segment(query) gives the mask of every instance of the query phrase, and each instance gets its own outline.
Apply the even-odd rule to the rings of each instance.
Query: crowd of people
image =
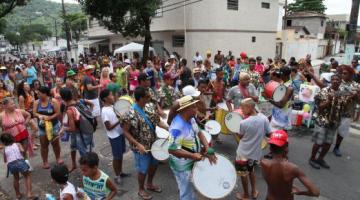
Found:
[[[314,125],[312,141],[314,146],[309,154],[309,163],[314,169],[331,168],[324,159],[335,140],[333,152],[337,157],[342,155],[340,148],[343,140],[348,136],[351,122],[359,119],[360,102],[359,65],[357,60],[353,60],[351,65],[339,65],[338,61],[332,59],[330,65],[321,67],[321,74],[317,75],[311,63],[311,55],[299,60],[292,58],[288,61],[278,58],[264,60],[260,57],[248,56],[245,52],[241,52],[238,58],[230,52],[226,56],[220,50],[214,56],[207,52],[204,58],[197,52],[191,62],[173,55],[166,59],[155,57],[143,62],[138,58],[99,56],[80,56],[77,64],[74,59],[67,63],[63,59],[46,57],[23,60],[3,60],[0,69],[0,99],[1,105],[0,122],[2,129],[0,149],[4,149],[4,159],[10,172],[14,177],[14,187],[18,200],[22,197],[19,186],[20,172],[25,178],[26,194],[29,199],[36,199],[31,187],[31,158],[39,147],[43,169],[51,169],[51,178],[60,186],[60,199],[73,200],[86,196],[90,199],[111,199],[116,196],[118,187],[129,174],[124,173],[122,163],[127,141],[133,154],[138,183],[138,195],[143,199],[152,199],[151,192],[161,193],[162,189],[153,182],[159,161],[154,158],[150,151],[152,145],[156,140],[156,127],[160,127],[169,131],[169,164],[178,185],[180,200],[190,200],[197,199],[195,190],[191,182],[191,171],[195,162],[208,158],[213,165],[217,163],[214,142],[221,144],[221,136],[215,135],[209,144],[202,130],[206,121],[215,119],[215,113],[220,103],[225,103],[229,112],[240,110],[244,119],[239,121],[240,131],[235,135],[241,141],[233,152],[236,156],[235,166],[241,179],[243,191],[235,196],[239,199],[256,199],[259,194],[255,181],[255,167],[261,165],[262,174],[268,186],[267,199],[293,199],[293,195],[319,196],[319,191],[297,166],[288,161],[287,156],[289,143],[287,131],[292,129],[291,116],[293,105],[299,103],[299,96],[301,85],[312,85],[320,88],[314,99],[313,117]],[[100,158],[93,150],[97,144],[94,135],[98,123],[102,123],[112,148],[114,179],[98,168]],[[272,81],[286,86],[286,93],[279,102],[264,94],[264,87]],[[79,165],[83,178],[82,191],[78,191],[67,179]],[[118,99],[126,96],[132,105],[125,113],[119,114],[114,106]],[[62,159],[61,148],[69,148],[59,141],[69,141],[71,152],[71,162],[67,167]],[[260,144],[265,137],[268,141],[271,150],[264,160]],[[260,102],[269,102],[271,113],[262,113],[258,107]],[[48,158],[50,143],[56,160],[56,165],[51,167]],[[305,192],[294,186],[293,181],[296,177],[305,185]],[[77,151],[81,157],[77,161]]]

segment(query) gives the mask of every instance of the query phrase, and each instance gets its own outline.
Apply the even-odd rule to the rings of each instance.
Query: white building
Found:
[[[199,0],[195,1],[191,0],[185,1],[186,6],[184,8],[184,3],[179,4],[179,0],[167,0],[158,11],[157,16],[153,18],[151,26],[152,36],[152,45],[159,55],[165,55],[164,50],[170,53],[175,52],[189,59],[191,59],[197,50],[204,55],[206,51],[210,50],[214,55],[217,50],[222,50],[225,55],[230,49],[237,57],[241,51],[245,51],[250,55],[259,55],[265,57],[275,57],[276,41],[275,43],[278,22],[279,10],[279,0]],[[94,50],[102,52],[111,52],[115,49],[132,41],[142,42],[142,38],[124,38],[120,36],[103,29],[96,20],[91,20],[89,25],[88,36],[89,40],[95,41],[90,46]]]

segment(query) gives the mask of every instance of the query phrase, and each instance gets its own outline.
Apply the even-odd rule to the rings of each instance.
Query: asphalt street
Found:
[[[312,146],[311,139],[311,129],[295,129],[290,132],[290,152],[289,159],[300,167],[306,174],[319,188],[321,192],[321,197],[313,199],[329,200],[359,200],[360,196],[359,182],[360,178],[360,156],[359,152],[360,142],[360,130],[352,129],[350,137],[346,138],[343,144],[343,157],[339,158],[330,153],[326,158],[332,169],[328,170],[324,169],[318,170],[311,168],[308,164],[308,160]],[[41,159],[39,149],[36,156],[30,160],[34,170],[32,174],[34,191],[43,199],[46,193],[58,195],[58,189],[55,184],[51,181],[49,171],[41,168]],[[131,173],[131,177],[124,179],[124,183],[118,186],[119,192],[115,199],[130,200],[135,200],[140,199],[137,195],[137,189],[136,174],[133,165],[133,156],[131,150],[124,155],[124,172]],[[167,163],[160,165],[155,178],[155,184],[160,185],[164,191],[160,194],[153,193],[153,199],[161,199],[174,200],[178,199],[178,191],[176,183]],[[96,144],[95,151],[101,156],[100,168],[113,177],[114,175],[111,162],[111,149],[103,127],[99,126],[95,139]],[[15,194],[12,185],[12,177],[6,178],[6,167],[3,162],[3,158],[1,155],[0,172],[0,199],[15,199]],[[236,143],[233,136],[221,135],[222,144],[214,146],[219,153],[227,156],[232,162],[235,156]],[[259,199],[265,199],[266,191],[266,185],[262,177],[259,169],[257,169],[257,186],[260,193]],[[80,170],[76,170],[70,174],[70,181],[75,185],[80,186],[81,180]],[[62,156],[67,164],[70,164],[69,143],[62,143]],[[237,185],[234,191],[224,199],[235,199],[235,193],[241,190],[241,184],[238,177]],[[50,151],[50,157],[51,165],[55,165],[55,162],[52,151]],[[312,199],[307,197],[296,197],[295,200]],[[25,191],[23,181],[21,184],[22,191]],[[205,199],[202,196],[198,199]]]

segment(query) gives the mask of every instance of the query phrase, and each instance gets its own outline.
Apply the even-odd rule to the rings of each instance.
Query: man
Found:
[[[193,71],[193,79],[194,87],[197,87],[199,82],[201,78],[200,79],[201,73],[201,69],[199,68],[194,68]]]
[[[246,68],[241,71],[241,72],[245,72],[249,74],[250,78],[250,81],[257,89],[263,81],[262,82],[260,74],[255,70],[256,63],[256,60],[254,58],[250,58],[249,61],[249,67],[247,70]]]
[[[144,71],[150,78],[150,82],[151,84],[150,86],[155,93],[156,87],[155,89],[156,84],[155,86],[157,80],[156,75],[156,71],[153,64],[151,60],[148,60],[146,64],[146,67]]]
[[[24,72],[24,77],[26,78],[26,82],[30,85],[32,85],[32,82],[37,79],[37,72],[34,66],[29,62],[25,64],[26,68],[23,72]]]
[[[162,191],[160,187],[153,184],[153,179],[157,169],[158,163],[149,151],[148,151],[156,140],[155,127],[158,126],[167,129],[167,125],[163,124],[156,112],[155,107],[150,101],[151,97],[148,89],[140,86],[135,89],[135,94],[134,94],[136,103],[121,119],[123,131],[125,136],[131,145],[131,148],[134,154],[135,166],[138,173],[138,195],[144,199],[151,199],[152,197],[145,189],[149,191],[160,192]],[[147,177],[147,183],[145,188],[145,180]]]
[[[360,102],[360,84],[359,84],[353,80],[353,79],[355,72],[354,70],[351,66],[345,65],[342,66],[342,80],[339,89],[343,95],[343,96],[346,100],[346,104],[344,104],[344,109],[341,113],[341,120],[337,135],[336,144],[333,150],[334,154],[339,157],[343,156],[340,150],[340,146],[344,138],[347,137],[350,131],[350,126],[352,121],[352,117],[355,113],[356,109],[356,104]]]
[[[199,52],[196,52],[194,58],[193,56],[193,61],[194,65],[197,61],[203,61],[203,59],[201,55],[200,56]]]
[[[185,86],[194,84],[193,81],[192,77],[192,73],[190,69],[187,66],[187,60],[184,58],[182,58],[180,62],[180,77],[179,77],[181,81],[181,86],[180,84],[179,90],[180,90],[185,87]]]
[[[60,77],[62,80],[63,82],[66,76],[66,70],[67,70],[65,65],[60,56],[58,59],[58,63],[56,65],[56,77]]]
[[[77,75],[73,70],[69,70],[67,73],[67,79],[66,77],[65,87],[72,91],[72,99],[76,101],[78,101],[80,98],[79,88],[77,83],[76,76]]]
[[[239,76],[241,69],[241,60],[242,59],[238,58],[237,59],[235,66],[232,71],[231,86],[235,86],[238,85],[239,81]]]
[[[223,68],[217,68],[215,72],[216,74],[216,80],[212,81],[210,81],[208,88],[213,92],[212,95],[211,104],[210,102],[210,107],[216,107],[218,103],[220,103],[224,100],[225,96],[225,84],[223,79],[224,77],[224,73],[222,69]]]
[[[316,187],[297,166],[290,162],[287,157],[288,151],[288,136],[286,132],[282,130],[278,130],[271,134],[269,142],[270,146],[270,150],[273,156],[272,160],[264,159],[260,162],[263,177],[268,185],[266,200],[293,200],[295,195],[301,195],[318,197],[320,194],[319,190]],[[305,191],[300,190],[300,189],[292,184],[296,178],[304,185],[307,190]]]
[[[216,55],[214,57],[214,64],[218,65],[219,66],[223,65],[222,64],[223,59],[223,55],[221,55],[221,50],[218,50]]]
[[[113,105],[115,102],[114,96],[110,90],[104,89],[100,94],[100,100],[104,103],[101,112],[101,117],[105,127],[105,130],[109,139],[112,151],[113,157],[113,167],[115,174],[115,182],[118,184],[122,183],[122,178],[127,177],[127,174],[123,173],[122,168],[123,154],[126,150],[126,146],[122,128],[120,126],[120,121],[115,113]]]
[[[251,82],[250,84],[250,76],[246,72],[242,72],[239,76],[239,85],[233,86],[229,91],[227,95],[226,102],[228,108],[230,112],[234,109],[235,110],[240,108],[241,101],[246,98],[252,98],[256,103],[258,100],[258,93],[255,87]],[[234,104],[234,108],[232,108],[231,104]]]
[[[167,73],[163,75],[164,85],[160,87],[159,92],[158,90],[159,97],[159,101],[161,108],[165,109],[169,109],[173,104],[173,102],[177,100],[180,96],[181,95],[177,92],[175,92],[173,85],[174,85],[174,81],[170,74],[168,73]]]
[[[338,74],[331,77],[331,86],[322,89],[315,97],[315,103],[317,107],[317,118],[315,122],[315,130],[313,134],[312,141],[314,142],[310,159],[309,163],[312,167],[316,169],[320,169],[320,166],[329,170],[330,166],[323,160],[329,150],[332,143],[336,134],[336,131],[339,126],[341,118],[342,107],[344,102],[344,99],[340,92],[339,88],[341,83],[341,79]],[[321,147],[320,156],[316,157],[320,148]]]
[[[239,199],[249,199],[250,197],[248,185],[250,179],[251,191],[251,198],[257,200],[259,193],[256,189],[256,180],[254,168],[257,166],[262,156],[261,143],[265,136],[269,134],[271,130],[269,122],[266,116],[262,114],[255,111],[255,102],[252,98],[247,98],[241,101],[241,107],[243,114],[249,117],[240,122],[240,132],[236,134],[238,134],[241,139],[236,152],[236,164],[238,168],[238,174],[240,174],[243,188],[243,194],[237,193],[236,198]]]
[[[84,70],[84,76],[82,84],[84,86],[84,90],[83,95],[84,93],[84,99],[91,101],[94,105],[94,109],[92,111],[93,116],[95,117],[100,116],[100,105],[98,97],[98,92],[100,87],[101,89],[101,86],[93,75],[95,67],[94,65],[87,65]]]
[[[197,111],[196,103],[199,102],[190,96],[185,96],[178,101],[180,106],[177,111],[179,112],[171,124],[169,130],[171,137],[169,149],[170,156],[169,165],[176,179],[178,185],[180,200],[196,200],[196,194],[192,183],[191,182],[191,172],[194,162],[202,160],[205,154],[207,154],[211,163],[216,162],[216,159],[214,155],[214,151],[209,149],[205,136],[201,133],[194,118]],[[200,143],[204,147],[201,155]]]
[[[265,69],[265,67],[262,62],[262,58],[263,57],[260,56],[256,57],[256,61],[255,70],[257,72],[261,75],[262,75]]]
[[[117,83],[123,88],[127,89],[128,87],[128,83],[127,76],[128,78],[128,73],[127,69],[130,68],[131,61],[129,59],[125,59],[124,64],[125,65],[120,64],[116,64],[117,68],[115,71],[117,79]]]

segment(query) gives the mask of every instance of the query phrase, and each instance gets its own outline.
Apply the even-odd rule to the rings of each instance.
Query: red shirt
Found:
[[[65,78],[66,74],[66,69],[65,64],[61,63],[58,63],[56,66],[56,76],[58,77]]]

